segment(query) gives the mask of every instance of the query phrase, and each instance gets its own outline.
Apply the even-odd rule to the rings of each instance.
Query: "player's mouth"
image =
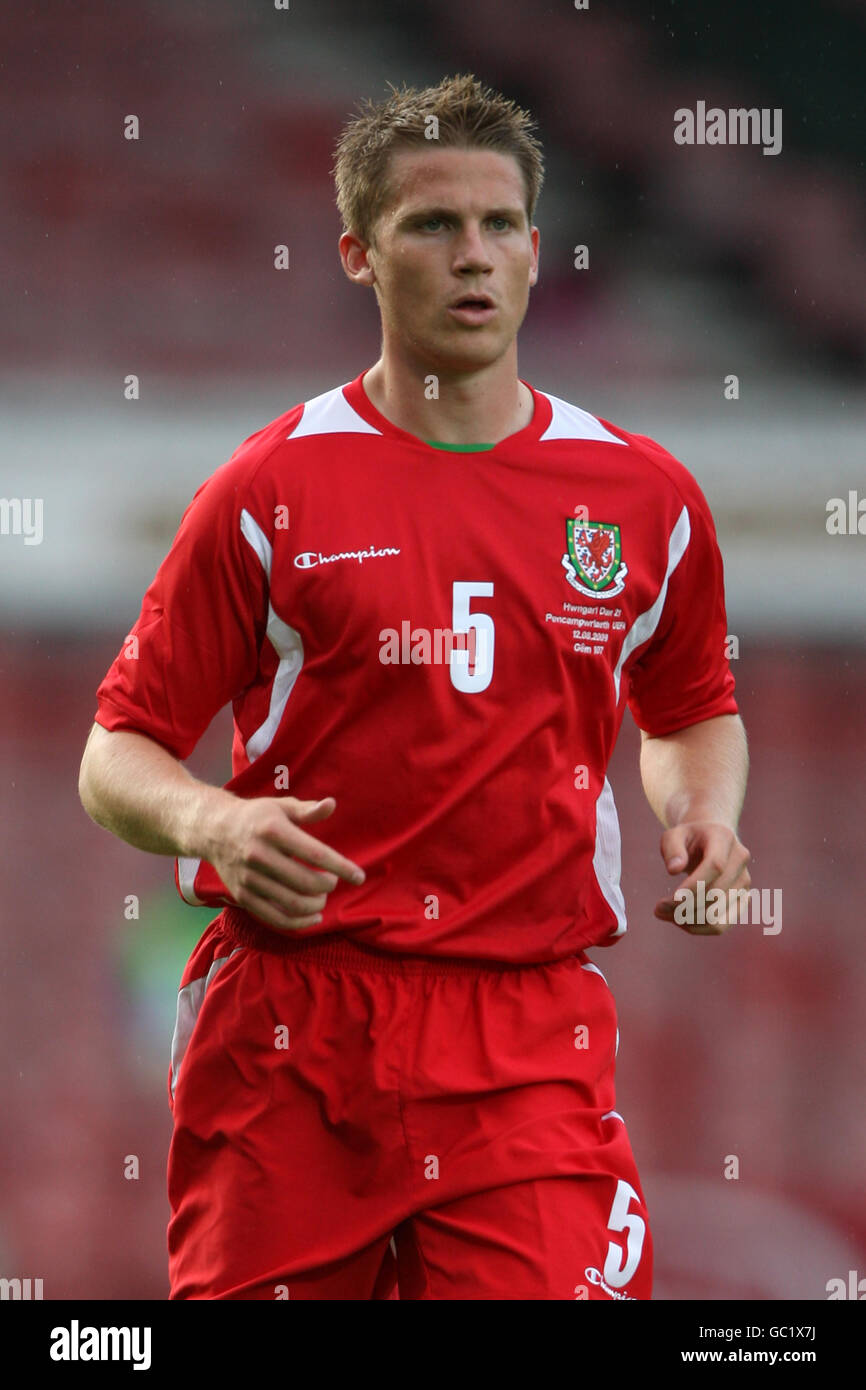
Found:
[[[448,308],[448,313],[461,322],[473,325],[481,325],[486,323],[494,316],[497,311],[492,299],[486,295],[477,295],[467,294],[454,301]]]

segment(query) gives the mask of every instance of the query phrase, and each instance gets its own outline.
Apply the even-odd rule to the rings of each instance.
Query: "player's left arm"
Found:
[[[707,719],[661,737],[642,732],[640,768],[644,790],[650,805],[666,829],[661,838],[661,854],[670,875],[687,874],[681,883],[654,907],[656,917],[675,922],[675,891],[687,889],[695,892],[697,883],[703,880],[706,890],[748,889],[751,881],[747,866],[751,856],[738,837],[737,828],[745,794],[749,760],[745,730],[739,715],[729,714]],[[727,930],[727,924],[711,925],[682,925],[691,934],[717,935]]]

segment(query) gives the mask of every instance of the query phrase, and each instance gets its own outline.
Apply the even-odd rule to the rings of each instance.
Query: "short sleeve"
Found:
[[[216,714],[256,679],[259,650],[266,631],[268,603],[267,580],[262,563],[243,534],[245,477],[249,473],[232,461],[222,466],[198,489],[183,516],[172,545],[143,599],[140,614],[98,690],[96,721],[109,730],[131,730],[149,735],[181,760],[187,758]]]
[[[735,683],[726,652],[727,639],[723,563],[709,506],[691,476],[684,500],[689,535],[684,552],[669,576],[661,617],[652,639],[630,668],[628,704],[638,726],[652,736],[662,736],[716,716],[738,713],[734,692]]]

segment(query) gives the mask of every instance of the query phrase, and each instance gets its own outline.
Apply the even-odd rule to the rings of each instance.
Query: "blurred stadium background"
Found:
[[[862,81],[866,7],[860,0],[707,4],[531,4],[526,0],[292,3],[291,10],[219,0],[7,7],[0,16],[4,150],[0,180],[2,391],[0,494],[44,499],[44,543],[0,535],[2,931],[0,1276],[43,1278],[45,1298],[165,1298],[166,1073],[177,982],[186,956],[213,913],[184,906],[174,892],[171,861],[135,852],[93,826],[77,802],[77,771],[99,684],[195,489],[250,433],[295,403],[353,377],[379,355],[376,303],[343,280],[329,168],[338,128],[360,98],[467,70],[532,107],[548,154],[540,211],[542,273],[521,336],[521,376],[664,444],[694,471],[714,510],[726,566],[730,632],[740,643],[734,669],[754,762],[741,835],[754,853],[753,884],[783,891],[783,930],[776,937],[745,925],[721,939],[696,940],[652,918],[665,886],[656,823],[639,790],[636,731],[627,716],[611,775],[622,821],[630,935],[614,950],[594,952],[620,1004],[619,1093],[655,1224],[658,1299],[825,1299],[828,1279],[866,1272],[863,920],[866,536],[826,534],[827,499],[866,489],[866,293]],[[674,144],[674,110],[696,104],[782,108],[783,152]],[[215,782],[229,776],[227,711],[197,748],[190,768]],[[272,268],[276,243],[290,247],[291,270]],[[140,400],[124,400],[124,377],[140,376]],[[122,138],[126,115],[140,117],[140,139]],[[140,920],[125,920],[127,895],[140,897]],[[576,245],[589,246],[589,269],[573,268]],[[139,1157],[140,1178],[124,1178],[126,1156]],[[728,1155],[739,1157],[739,1180],[723,1177]],[[728,375],[739,377],[739,399],[725,399]]]

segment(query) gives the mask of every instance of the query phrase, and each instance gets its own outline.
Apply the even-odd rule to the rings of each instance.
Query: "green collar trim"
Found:
[[[432,447],[448,451],[457,452],[472,452],[489,450],[496,446],[492,443],[455,444],[432,440],[423,441]]]

